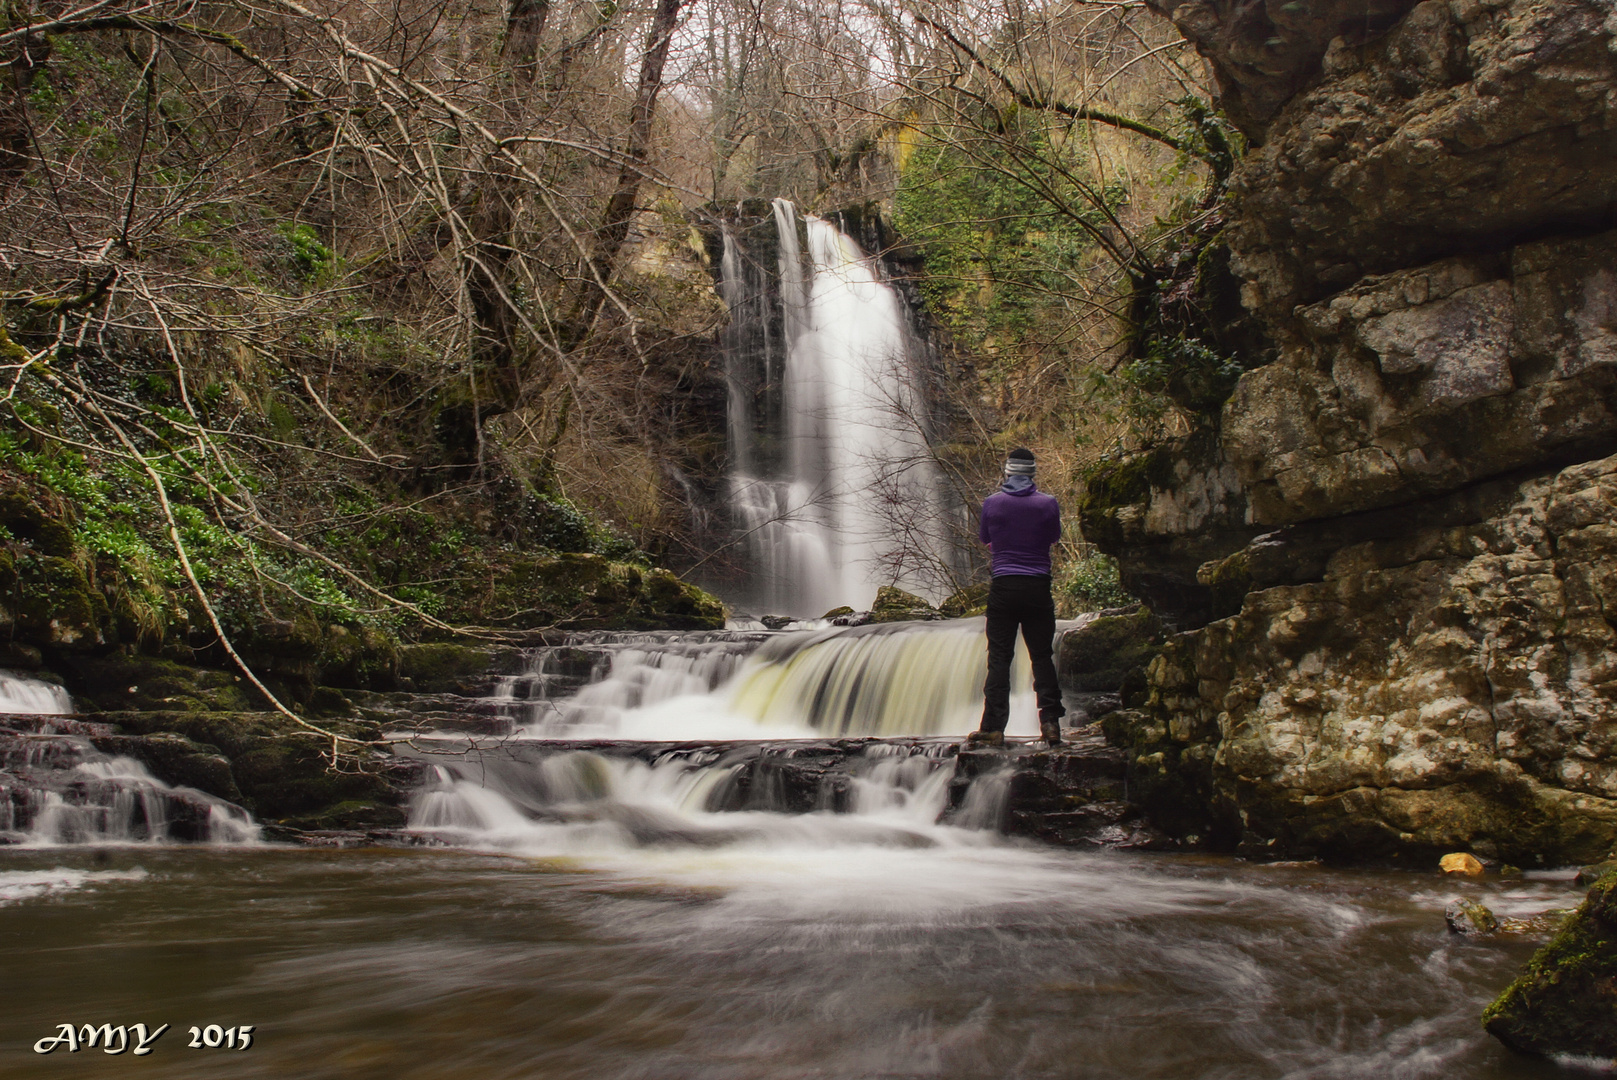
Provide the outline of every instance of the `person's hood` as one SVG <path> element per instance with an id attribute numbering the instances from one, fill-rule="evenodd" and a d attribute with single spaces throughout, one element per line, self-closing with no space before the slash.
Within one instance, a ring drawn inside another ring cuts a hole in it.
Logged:
<path id="1" fill-rule="evenodd" d="M 1015 496 L 1025 496 L 1037 491 L 1033 477 L 1022 475 L 1009 475 L 1004 478 L 1000 491 Z"/>

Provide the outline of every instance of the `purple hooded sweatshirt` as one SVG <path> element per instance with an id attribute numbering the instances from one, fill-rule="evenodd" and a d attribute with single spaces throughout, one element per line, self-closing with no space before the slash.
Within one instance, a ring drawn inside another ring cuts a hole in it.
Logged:
<path id="1" fill-rule="evenodd" d="M 1031 479 L 1026 477 L 1008 477 L 1001 490 L 989 496 L 983 504 L 979 535 L 982 542 L 990 545 L 992 554 L 991 573 L 995 577 L 1009 575 L 1047 575 L 1051 573 L 1050 546 L 1061 537 L 1059 505 L 1054 497 L 1037 491 Z"/>

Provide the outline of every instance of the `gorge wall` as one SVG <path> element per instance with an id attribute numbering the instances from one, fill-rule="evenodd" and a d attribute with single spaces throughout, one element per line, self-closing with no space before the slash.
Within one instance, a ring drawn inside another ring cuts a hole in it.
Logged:
<path id="1" fill-rule="evenodd" d="M 1595 860 L 1617 845 L 1617 207 L 1617 13 L 1600 0 L 1463 0 L 1370 4 L 1153 0 L 1212 63 L 1228 113 L 1253 142 L 1229 189 L 1225 237 L 1247 309 L 1273 343 L 1275 360 L 1245 373 L 1219 415 L 1188 439 L 1101 467 L 1089 480 L 1081 516 L 1086 535 L 1119 557 L 1126 583 L 1180 632 L 1151 666 L 1146 704 L 1109 720 L 1111 736 L 1130 747 L 1133 789 L 1172 830 L 1276 854 L 1398 858 L 1462 848 L 1524 866 Z"/>

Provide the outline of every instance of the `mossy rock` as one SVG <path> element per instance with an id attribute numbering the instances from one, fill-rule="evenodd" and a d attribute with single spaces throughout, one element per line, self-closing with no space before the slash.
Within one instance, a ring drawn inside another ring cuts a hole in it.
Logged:
<path id="1" fill-rule="evenodd" d="M 34 495 L 18 487 L 0 490 L 0 524 L 17 537 L 26 541 L 40 554 L 51 557 L 73 558 L 80 553 L 65 506 L 46 506 Z"/>
<path id="2" fill-rule="evenodd" d="M 1514 1050 L 1544 1058 L 1564 1055 L 1617 1060 L 1617 873 L 1616 869 L 1602 876 L 1562 930 L 1529 961 L 1522 973 L 1482 1015 L 1485 1029 Z"/>
<path id="3" fill-rule="evenodd" d="M 517 629 L 713 629 L 723 627 L 725 615 L 722 603 L 702 590 L 682 581 L 668 571 L 615 562 L 592 553 L 518 559 L 490 581 L 487 591 L 480 596 L 460 598 L 471 616 L 483 623 Z"/>
<path id="4" fill-rule="evenodd" d="M 252 708 L 256 695 L 249 692 L 240 675 L 186 665 L 168 658 L 114 654 L 102 656 L 66 657 L 57 664 L 82 704 L 109 711 L 149 710 L 198 712 L 203 711 L 243 712 Z"/>
<path id="5" fill-rule="evenodd" d="M 218 790 L 211 792 L 238 802 L 267 823 L 281 818 L 321 816 L 345 801 L 396 807 L 404 802 L 417 769 L 384 753 L 361 750 L 359 768 L 347 764 L 342 772 L 329 768 L 329 742 L 276 712 L 169 711 L 115 712 L 95 714 L 93 720 L 114 724 L 122 737 L 145 737 L 149 746 L 162 750 L 166 739 L 177 757 L 184 753 L 203 753 L 215 749 L 227 759 L 238 794 L 233 797 Z M 330 719 L 322 724 L 341 736 L 364 740 L 378 738 L 381 729 L 373 723 Z"/>
<path id="6" fill-rule="evenodd" d="M 304 831 L 394 829 L 406 827 L 408 814 L 401 808 L 391 803 L 358 799 L 350 799 L 335 804 L 316 813 L 296 815 L 279 819 L 279 825 Z"/>
<path id="7" fill-rule="evenodd" d="M 9 605 L 15 620 L 14 632 L 19 639 L 42 649 L 75 652 L 99 650 L 116 636 L 109 606 L 100 591 L 92 587 L 84 569 L 78 562 L 63 557 L 28 554 L 14 560 L 14 585 Z"/>
<path id="8" fill-rule="evenodd" d="M 1157 653 L 1164 637 L 1163 626 L 1149 608 L 1141 605 L 1132 611 L 1102 614 L 1062 634 L 1056 656 L 1057 671 L 1063 688 L 1083 692 L 1117 692 L 1131 673 L 1143 668 Z"/>
<path id="9" fill-rule="evenodd" d="M 330 686 L 352 689 L 390 690 L 397 685 L 400 654 L 400 645 L 392 635 L 373 628 L 333 624 L 325 628 L 323 646 L 319 656 L 321 681 Z"/>
<path id="10" fill-rule="evenodd" d="M 449 643 L 423 643 L 402 646 L 399 651 L 398 673 L 415 691 L 423 693 L 460 693 L 489 671 L 494 661 L 494 649 Z"/>
<path id="11" fill-rule="evenodd" d="M 990 585 L 987 581 L 966 586 L 952 594 L 940 605 L 939 610 L 944 617 L 953 619 L 985 614 Z"/>
<path id="12" fill-rule="evenodd" d="M 149 735 L 121 735 L 97 737 L 92 740 L 97 749 L 105 753 L 130 757 L 140 761 L 155 776 L 169 785 L 194 788 L 234 803 L 240 803 L 243 797 L 235 781 L 229 760 L 214 746 L 197 742 L 175 732 L 157 732 Z"/>
<path id="13" fill-rule="evenodd" d="M 1197 583 L 1210 587 L 1212 614 L 1220 618 L 1238 613 L 1241 609 L 1245 596 L 1254 587 L 1248 552 L 1244 549 L 1219 560 L 1211 561 L 1198 568 Z"/>
<path id="14" fill-rule="evenodd" d="M 894 586 L 882 586 L 878 590 L 871 612 L 871 621 L 879 623 L 903 621 L 932 620 L 940 618 L 939 611 L 921 597 Z"/>

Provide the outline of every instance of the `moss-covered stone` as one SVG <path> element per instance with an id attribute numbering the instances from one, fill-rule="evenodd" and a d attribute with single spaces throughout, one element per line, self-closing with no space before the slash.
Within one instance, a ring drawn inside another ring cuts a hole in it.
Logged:
<path id="1" fill-rule="evenodd" d="M 1617 1060 L 1617 870 L 1603 876 L 1561 931 L 1531 959 L 1518 978 L 1482 1015 L 1486 1030 L 1516 1051 L 1544 1057 L 1570 1055 Z"/>
<path id="2" fill-rule="evenodd" d="M 572 553 L 516 559 L 489 581 L 483 592 L 457 600 L 482 624 L 517 630 L 561 629 L 712 629 L 724 626 L 724 606 L 715 597 L 663 570 L 616 562 L 595 554 Z"/>
<path id="3" fill-rule="evenodd" d="M 394 806 L 403 804 L 416 770 L 384 753 L 362 750 L 339 770 L 330 768 L 329 742 L 275 712 L 141 711 L 98 713 L 92 719 L 115 724 L 123 736 L 183 737 L 192 743 L 215 747 L 228 761 L 239 795 L 235 800 L 267 822 L 296 816 L 321 815 L 342 802 L 360 802 Z M 375 739 L 381 732 L 375 724 L 338 719 L 326 721 L 324 725 L 338 734 L 355 739 Z"/>
<path id="4" fill-rule="evenodd" d="M 1164 636 L 1163 627 L 1149 608 L 1141 605 L 1132 611 L 1101 615 L 1087 620 L 1062 634 L 1056 656 L 1057 671 L 1064 689 L 1086 692 L 1116 692 L 1130 672 L 1145 667 L 1156 653 Z"/>
<path id="5" fill-rule="evenodd" d="M 351 799 L 336 804 L 317 813 L 294 815 L 279 820 L 278 825 L 303 831 L 392 829 L 403 828 L 407 823 L 408 815 L 400 806 L 385 802 Z"/>
<path id="6" fill-rule="evenodd" d="M 15 633 L 26 642 L 43 648 L 79 652 L 98 649 L 107 644 L 113 625 L 110 609 L 103 595 L 92 587 L 83 567 L 79 562 L 60 556 L 25 554 L 14 559 L 14 586 L 10 607 L 15 619 Z"/>
<path id="7" fill-rule="evenodd" d="M 240 675 L 188 665 L 167 658 L 138 655 L 114 654 L 98 656 L 67 656 L 55 662 L 81 706 L 103 710 L 211 711 L 238 712 L 253 708 L 255 694 L 250 694 Z"/>
<path id="8" fill-rule="evenodd" d="M 947 618 L 961 618 L 985 614 L 990 583 L 982 582 L 966 586 L 950 595 L 939 607 L 940 613 Z"/>
<path id="9" fill-rule="evenodd" d="M 68 517 L 70 513 L 58 499 L 53 506 L 41 494 L 28 491 L 18 485 L 0 489 L 0 525 L 15 536 L 27 542 L 42 555 L 61 558 L 72 558 L 79 552 Z"/>
<path id="10" fill-rule="evenodd" d="M 471 646 L 452 643 L 422 643 L 402 646 L 399 652 L 399 674 L 414 691 L 424 693 L 459 693 L 488 671 L 493 664 L 495 652 L 492 648 Z"/>
<path id="11" fill-rule="evenodd" d="M 230 761 L 220 753 L 217 747 L 197 742 L 175 732 L 157 732 L 149 735 L 122 735 L 97 737 L 92 740 L 97 749 L 109 754 L 131 757 L 143 763 L 153 775 L 170 785 L 195 788 L 239 805 L 243 797 L 235 781 Z"/>
<path id="12" fill-rule="evenodd" d="M 880 623 L 901 621 L 934 620 L 940 617 L 938 610 L 932 607 L 925 599 L 894 586 L 882 586 L 878 590 L 871 612 L 871 621 Z"/>

